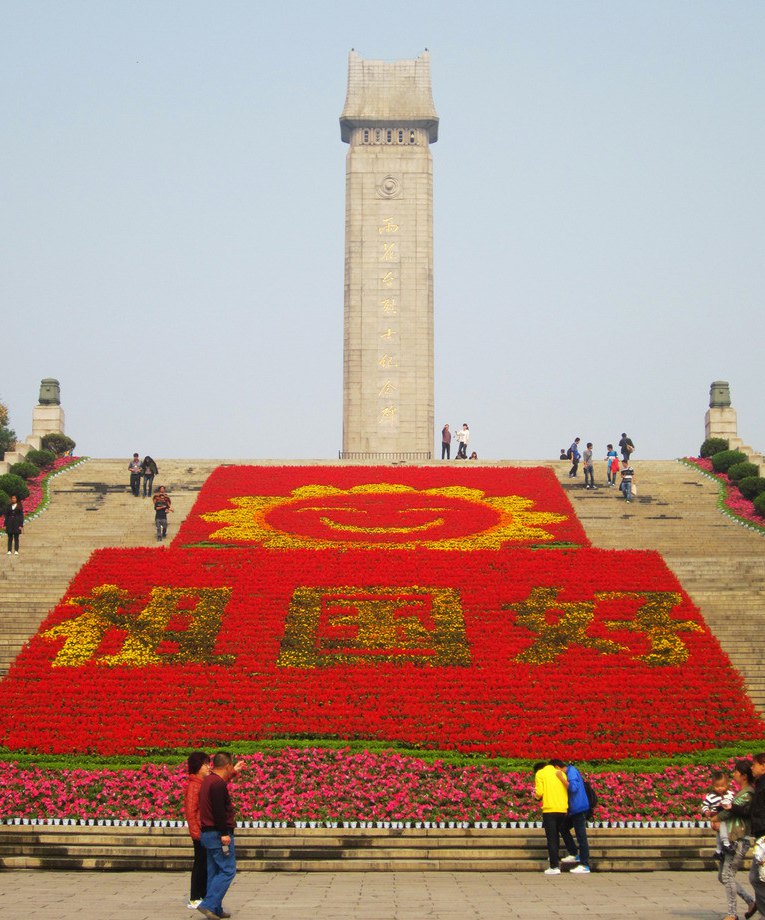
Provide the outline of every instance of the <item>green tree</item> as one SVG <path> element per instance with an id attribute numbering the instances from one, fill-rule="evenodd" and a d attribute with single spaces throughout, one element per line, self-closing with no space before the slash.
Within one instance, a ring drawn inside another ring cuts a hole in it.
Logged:
<path id="1" fill-rule="evenodd" d="M 4 456 L 5 452 L 14 449 L 16 442 L 16 433 L 8 426 L 9 416 L 7 407 L 4 403 L 0 402 L 0 457 Z"/>

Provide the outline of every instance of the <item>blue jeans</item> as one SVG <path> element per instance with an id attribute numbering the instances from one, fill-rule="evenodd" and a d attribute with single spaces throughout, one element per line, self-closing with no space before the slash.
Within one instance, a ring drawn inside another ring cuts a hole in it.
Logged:
<path id="1" fill-rule="evenodd" d="M 594 468 L 591 466 L 587 466 L 585 465 L 583 469 L 584 475 L 585 486 L 589 485 L 594 487 Z"/>
<path id="2" fill-rule="evenodd" d="M 228 855 L 224 854 L 221 843 L 221 834 L 217 831 L 202 831 L 200 840 L 207 852 L 207 893 L 200 906 L 220 916 L 222 909 L 222 902 L 236 874 L 236 862 L 234 838 L 232 834 Z"/>
<path id="3" fill-rule="evenodd" d="M 589 848 L 586 829 L 587 812 L 579 812 L 581 813 L 567 815 L 561 829 L 561 835 L 568 853 L 573 856 L 578 856 L 580 864 L 589 867 Z M 578 850 L 571 834 L 572 827 L 575 831 Z"/>
<path id="4" fill-rule="evenodd" d="M 632 488 L 632 480 L 630 479 L 628 480 L 622 480 L 620 488 L 623 493 L 626 500 L 629 501 L 631 500 Z"/>

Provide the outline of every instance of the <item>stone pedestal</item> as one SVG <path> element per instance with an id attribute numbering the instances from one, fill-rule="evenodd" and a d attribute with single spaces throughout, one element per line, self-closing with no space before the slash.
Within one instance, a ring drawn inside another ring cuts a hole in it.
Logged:
<path id="1" fill-rule="evenodd" d="M 38 405 L 33 409 L 32 433 L 27 439 L 27 444 L 40 450 L 42 437 L 51 433 L 65 433 L 65 416 L 64 411 L 60 405 Z"/>
<path id="2" fill-rule="evenodd" d="M 733 440 L 737 440 L 737 414 L 735 409 L 731 407 L 710 407 L 705 414 L 705 438 L 725 438 L 731 441 L 731 447 L 733 447 Z"/>

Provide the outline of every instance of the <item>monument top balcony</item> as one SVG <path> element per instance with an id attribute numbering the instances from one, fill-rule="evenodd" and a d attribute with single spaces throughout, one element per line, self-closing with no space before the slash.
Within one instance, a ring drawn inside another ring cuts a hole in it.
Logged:
<path id="1" fill-rule="evenodd" d="M 345 105 L 340 120 L 342 141 L 351 143 L 354 129 L 393 125 L 397 126 L 427 129 L 429 143 L 434 143 L 438 137 L 438 119 L 432 96 L 429 52 L 425 51 L 416 59 L 391 62 L 366 60 L 353 50 L 349 54 L 348 83 Z"/>

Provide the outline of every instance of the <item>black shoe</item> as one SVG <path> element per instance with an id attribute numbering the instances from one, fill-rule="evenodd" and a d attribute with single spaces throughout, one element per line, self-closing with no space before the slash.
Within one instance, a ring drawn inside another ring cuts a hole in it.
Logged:
<path id="1" fill-rule="evenodd" d="M 208 920 L 220 920 L 220 915 L 219 915 L 208 909 L 201 906 L 199 906 L 195 909 L 204 916 Z"/>
<path id="2" fill-rule="evenodd" d="M 746 920 L 750 920 L 758 910 L 756 903 L 751 906 L 752 907 L 747 910 L 744 915 Z"/>

